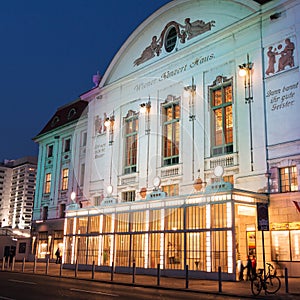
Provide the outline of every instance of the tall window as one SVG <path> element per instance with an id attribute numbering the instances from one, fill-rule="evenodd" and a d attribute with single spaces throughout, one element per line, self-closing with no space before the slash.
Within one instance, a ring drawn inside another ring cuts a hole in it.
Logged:
<path id="1" fill-rule="evenodd" d="M 48 206 L 44 206 L 42 210 L 42 218 L 44 221 L 48 219 Z"/>
<path id="2" fill-rule="evenodd" d="M 212 116 L 212 155 L 220 155 L 233 152 L 233 131 L 232 108 L 232 81 L 226 81 L 222 78 L 220 83 L 211 87 L 211 94 Z"/>
<path id="3" fill-rule="evenodd" d="M 45 178 L 44 193 L 50 193 L 51 185 L 51 173 L 46 173 Z"/>
<path id="4" fill-rule="evenodd" d="M 137 156 L 137 152 L 138 124 L 138 115 L 132 111 L 129 111 L 128 115 L 126 116 L 125 123 L 125 168 L 124 170 L 125 174 L 130 174 L 128 173 L 136 172 Z"/>
<path id="5" fill-rule="evenodd" d="M 64 190 L 67 190 L 68 188 L 68 180 L 69 170 L 68 168 L 64 168 L 62 171 L 62 182 L 61 186 L 62 188 L 60 189 Z"/>
<path id="6" fill-rule="evenodd" d="M 64 152 L 66 152 L 70 151 L 71 141 L 71 139 L 67 138 L 69 139 L 65 139 L 64 144 Z"/>
<path id="7" fill-rule="evenodd" d="M 180 130 L 180 106 L 179 102 L 174 102 L 170 103 L 164 104 L 163 109 L 163 163 L 165 166 L 168 165 L 177 164 L 179 161 L 179 152 Z"/>
<path id="8" fill-rule="evenodd" d="M 289 166 L 291 167 L 287 167 L 281 168 L 279 169 L 280 175 L 280 191 L 283 192 L 287 192 L 298 191 L 297 169 L 297 167 L 295 166 Z"/>
<path id="9" fill-rule="evenodd" d="M 47 156 L 48 158 L 53 156 L 53 145 L 48 145 L 47 150 Z"/>

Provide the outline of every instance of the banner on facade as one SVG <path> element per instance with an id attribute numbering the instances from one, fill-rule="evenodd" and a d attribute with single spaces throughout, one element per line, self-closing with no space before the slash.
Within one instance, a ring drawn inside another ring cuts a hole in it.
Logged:
<path id="1" fill-rule="evenodd" d="M 261 231 L 269 231 L 269 226 L 268 209 L 268 204 L 264 203 L 257 203 L 257 218 L 258 230 Z"/>

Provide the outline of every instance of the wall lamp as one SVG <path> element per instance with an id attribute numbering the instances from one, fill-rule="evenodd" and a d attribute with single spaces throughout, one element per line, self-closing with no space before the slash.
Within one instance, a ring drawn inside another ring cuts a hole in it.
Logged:
<path id="1" fill-rule="evenodd" d="M 247 54 L 247 62 L 242 64 L 243 65 L 239 65 L 239 75 L 244 78 L 245 99 L 245 103 L 248 103 L 249 101 L 253 101 L 252 81 L 252 77 L 253 63 L 249 61 L 249 54 Z"/>
<path id="2" fill-rule="evenodd" d="M 140 112 L 146 116 L 145 121 L 145 134 L 148 135 L 150 134 L 150 118 L 151 102 L 149 98 L 148 102 L 140 104 Z"/>
<path id="3" fill-rule="evenodd" d="M 195 162 L 195 144 L 194 140 L 195 136 L 195 127 L 194 123 L 195 119 L 195 110 L 194 112 L 195 102 L 196 86 L 194 82 L 194 77 L 192 77 L 192 84 L 188 86 L 184 87 L 185 92 L 186 92 L 190 95 L 189 100 L 189 121 L 193 122 L 192 123 L 192 180 L 194 180 L 195 176 L 195 166 L 194 168 Z"/>
<path id="4" fill-rule="evenodd" d="M 104 122 L 105 127 L 109 130 L 109 145 L 112 145 L 113 144 L 114 130 L 114 121 L 115 123 L 114 115 L 110 116 L 112 117 L 107 117 Z"/>
<path id="5" fill-rule="evenodd" d="M 194 83 L 194 77 L 192 77 L 192 85 L 191 85 L 184 87 L 184 90 L 190 94 L 191 96 L 189 102 L 189 109 L 190 107 L 189 116 L 189 120 L 192 121 L 195 119 L 194 106 L 195 102 L 194 104 L 196 89 L 196 85 Z"/>
<path id="6" fill-rule="evenodd" d="M 247 62 L 242 64 L 243 65 L 239 65 L 239 75 L 244 78 L 245 99 L 245 103 L 249 105 L 249 119 L 250 139 L 250 149 L 251 171 L 255 170 L 254 169 L 253 162 L 253 146 L 252 125 L 252 115 L 251 102 L 253 102 L 252 77 L 253 67 L 253 63 L 249 61 L 249 54 L 247 54 Z"/>

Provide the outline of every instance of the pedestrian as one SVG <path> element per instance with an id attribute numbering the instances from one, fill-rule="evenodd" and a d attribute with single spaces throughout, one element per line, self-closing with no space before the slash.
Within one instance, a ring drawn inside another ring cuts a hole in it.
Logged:
<path id="1" fill-rule="evenodd" d="M 247 270 L 247 275 L 246 280 L 251 280 L 252 268 L 252 261 L 249 255 L 247 257 L 247 262 L 246 266 Z"/>
<path id="2" fill-rule="evenodd" d="M 61 263 L 61 253 L 60 248 L 57 248 L 56 253 L 55 251 L 56 259 L 56 264 Z"/>
<path id="3" fill-rule="evenodd" d="M 241 259 L 239 259 L 238 262 L 239 278 L 240 281 L 243 281 L 244 279 L 244 270 L 245 268 Z"/>
<path id="4" fill-rule="evenodd" d="M 256 265 L 257 265 L 255 256 L 254 254 L 251 261 L 252 275 L 254 278 L 256 275 Z"/>

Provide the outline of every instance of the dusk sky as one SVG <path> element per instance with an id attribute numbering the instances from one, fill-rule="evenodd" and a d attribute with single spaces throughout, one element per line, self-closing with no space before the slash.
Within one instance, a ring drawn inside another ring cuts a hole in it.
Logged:
<path id="1" fill-rule="evenodd" d="M 141 23 L 154 12 L 171 0 L 132 0 L 128 1 L 120 0 L 103 1 L 99 0 L 10 0 L 0 2 L 0 32 L 1 36 L 0 61 L 1 112 L 0 125 L 1 138 L 0 161 L 7 159 L 16 159 L 25 156 L 38 156 L 38 147 L 32 140 L 43 128 L 59 107 L 78 98 L 81 94 L 93 87 L 92 76 L 98 72 L 103 74 L 114 56 L 125 41 L 137 27 Z"/>

